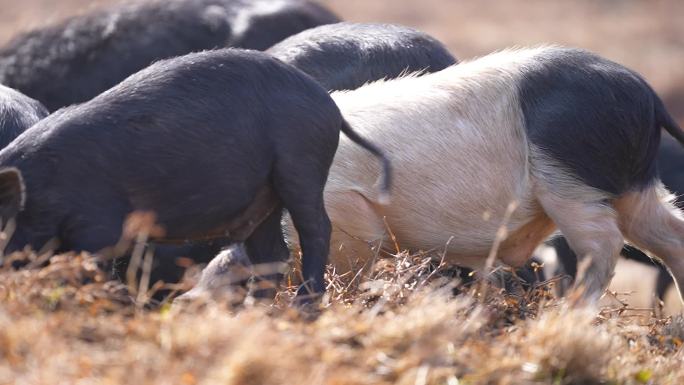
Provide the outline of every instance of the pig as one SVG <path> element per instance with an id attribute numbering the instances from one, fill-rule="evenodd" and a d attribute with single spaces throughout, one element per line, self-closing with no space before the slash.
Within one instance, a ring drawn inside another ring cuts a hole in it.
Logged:
<path id="1" fill-rule="evenodd" d="M 440 42 L 424 33 L 407 27 L 385 24 L 367 24 L 342 22 L 313 28 L 290 37 L 265 51 L 286 63 L 294 66 L 311 76 L 325 88 L 331 90 L 351 89 L 376 80 L 394 78 L 406 73 L 428 73 L 438 71 L 458 62 Z M 216 256 L 202 272 L 201 278 L 194 289 L 178 298 L 183 301 L 190 299 L 219 294 L 229 290 L 236 281 L 232 267 L 241 253 L 241 248 L 234 246 Z M 291 221 L 287 221 L 288 225 L 292 230 Z"/>
<path id="2" fill-rule="evenodd" d="M 11 88 L 0 85 L 0 149 L 4 148 L 18 136 L 23 132 L 34 124 L 48 115 L 48 112 L 42 104 Z M 15 261 L 11 262 L 14 268 L 19 268 L 26 264 L 22 261 Z M 4 259 L 0 258 L 0 265 L 5 263 Z"/>
<path id="3" fill-rule="evenodd" d="M 663 135 L 657 154 L 657 166 L 659 175 L 665 187 L 675 195 L 674 204 L 680 209 L 684 209 L 684 201 L 680 198 L 684 193 L 684 152 L 678 142 L 669 135 Z M 639 249 L 632 246 L 625 246 L 620 254 L 625 258 L 653 266 L 657 269 L 657 275 L 655 287 L 655 299 L 664 300 L 666 292 L 673 283 L 672 279 L 666 267 L 658 259 L 653 259 Z M 577 273 L 577 257 L 563 237 L 557 237 L 549 242 L 555 249 L 559 264 L 557 273 L 567 274 L 573 281 Z"/>
<path id="4" fill-rule="evenodd" d="M 243 243 L 234 243 L 225 248 L 212 259 L 202 271 L 197 284 L 190 290 L 180 296 L 175 298 L 173 304 L 184 303 L 189 303 L 203 299 L 208 299 L 230 295 L 232 294 L 232 289 L 239 287 L 239 284 L 243 284 L 245 280 L 254 274 L 251 270 L 252 264 Z"/>
<path id="5" fill-rule="evenodd" d="M 346 90 L 355 89 L 367 83 L 379 80 L 396 78 L 409 73 L 430 73 L 439 71 L 459 62 L 441 42 L 426 33 L 404 26 L 388 24 L 342 22 L 316 27 L 296 34 L 269 48 L 266 52 L 287 63 L 293 65 L 311 76 L 328 90 Z M 526 288 L 545 279 L 544 275 L 527 264 L 516 272 Z M 216 292 L 214 286 L 216 281 L 222 281 L 210 276 L 223 270 L 208 267 L 194 291 L 192 296 L 198 296 L 201 286 L 207 286 L 206 293 Z M 471 269 L 460 267 L 462 281 L 472 280 Z M 511 289 L 514 279 L 508 276 L 494 282 L 506 282 L 506 287 Z M 225 279 L 227 283 L 234 279 Z"/>
<path id="6" fill-rule="evenodd" d="M 0 149 L 4 148 L 18 136 L 28 128 L 49 114 L 46 108 L 39 102 L 30 98 L 11 88 L 0 85 Z"/>
<path id="7" fill-rule="evenodd" d="M 576 284 L 585 304 L 594 304 L 609 283 L 625 239 L 663 260 L 681 293 L 684 276 L 684 221 L 656 174 L 656 157 L 662 127 L 682 144 L 684 135 L 651 87 L 636 72 L 585 50 L 555 46 L 507 49 L 430 74 L 375 82 L 353 90 L 331 94 L 346 120 L 367 139 L 379 144 L 392 161 L 396 171 L 391 205 L 381 205 L 374 187 L 380 172 L 366 155 L 341 139 L 325 189 L 325 206 L 333 224 L 330 259 L 338 272 L 348 271 L 371 261 L 376 252 L 372 247 L 394 250 L 394 239 L 402 249 L 444 250 L 447 262 L 482 270 L 492 249 L 500 262 L 515 267 L 523 266 L 536 248 L 558 228 L 576 254 L 591 259 L 587 272 Z"/>
<path id="8" fill-rule="evenodd" d="M 148 2 L 128 2 L 73 17 L 55 25 L 33 30 L 17 36 L 0 49 L 0 83 L 12 87 L 41 102 L 51 111 L 73 104 L 87 101 L 155 61 L 199 51 L 235 45 L 245 48 L 266 48 L 291 34 L 312 26 L 339 21 L 320 6 L 299 0 L 275 1 L 272 7 L 264 7 L 261 2 L 232 0 L 153 0 Z"/>
<path id="9" fill-rule="evenodd" d="M 0 152 L 0 220 L 16 219 L 16 231 L 6 247 L 9 253 L 27 245 L 37 250 L 56 237 L 62 250 L 97 252 L 119 243 L 126 218 L 132 213 L 153 214 L 157 225 L 149 234 L 154 242 L 172 242 L 226 238 L 244 242 L 254 263 L 285 260 L 289 255 L 279 223 L 283 209 L 287 209 L 302 240 L 304 285 L 300 293 L 321 293 L 330 235 L 330 224 L 323 202 L 323 190 L 341 132 L 382 159 L 386 173 L 381 182 L 384 193 L 390 185 L 389 163 L 377 147 L 358 136 L 346 122 L 327 92 L 306 74 L 266 54 L 256 51 L 225 49 L 196 53 L 160 61 L 137 73 L 88 102 L 61 109 L 31 127 Z"/>
<path id="10" fill-rule="evenodd" d="M 266 52 L 310 75 L 328 90 L 346 90 L 355 89 L 366 83 L 378 80 L 396 78 L 403 74 L 421 71 L 426 73 L 435 72 L 457 63 L 457 59 L 452 56 L 442 43 L 427 34 L 408 27 L 388 24 L 342 23 L 324 25 L 301 32 L 286 39 L 270 48 Z"/>
<path id="11" fill-rule="evenodd" d="M 301 0 L 245 0 L 233 22 L 233 37 L 230 43 L 233 47 L 265 50 L 282 40 L 302 31 L 322 25 L 337 23 L 341 20 L 328 9 L 314 2 Z"/>

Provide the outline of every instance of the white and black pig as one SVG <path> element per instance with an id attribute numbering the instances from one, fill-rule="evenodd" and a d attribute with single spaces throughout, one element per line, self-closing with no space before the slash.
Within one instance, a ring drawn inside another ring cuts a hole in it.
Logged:
<path id="1" fill-rule="evenodd" d="M 364 136 L 376 143 L 388 154 L 396 170 L 392 202 L 388 207 L 380 204 L 375 188 L 380 173 L 365 153 L 341 139 L 325 191 L 325 204 L 334 226 L 330 257 L 339 271 L 353 269 L 355 260 L 367 261 L 373 255 L 369 243 L 392 249 L 386 228 L 390 227 L 401 247 L 410 249 L 445 249 L 448 261 L 480 269 L 500 236 L 498 259 L 511 266 L 523 265 L 537 246 L 558 228 L 578 255 L 592 259 L 587 271 L 578 285 L 584 288 L 584 298 L 593 303 L 608 285 L 625 239 L 663 261 L 681 291 L 684 287 L 684 221 L 657 177 L 656 158 L 662 126 L 682 144 L 684 135 L 652 89 L 636 72 L 584 50 L 551 46 L 505 50 L 431 74 L 376 82 L 352 91 L 332 93 L 345 118 Z M 508 218 L 507 210 L 517 207 Z"/>

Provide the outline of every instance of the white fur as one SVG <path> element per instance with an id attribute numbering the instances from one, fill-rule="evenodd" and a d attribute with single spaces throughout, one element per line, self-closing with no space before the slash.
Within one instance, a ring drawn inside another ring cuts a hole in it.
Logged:
<path id="1" fill-rule="evenodd" d="M 333 224 L 330 260 L 340 272 L 365 266 L 377 252 L 377 245 L 390 251 L 397 249 L 446 250 L 447 261 L 475 268 L 483 267 L 494 244 L 499 244 L 498 258 L 509 265 L 520 266 L 531 256 L 535 248 L 558 227 L 580 258 L 589 257 L 588 268 L 576 283 L 584 289 L 584 298 L 593 303 L 609 284 L 625 235 L 637 244 L 662 255 L 677 279 L 680 289 L 684 287 L 684 222 L 670 213 L 674 211 L 662 203 L 651 190 L 615 197 L 586 185 L 528 141 L 516 86 L 527 67 L 544 59 L 537 56 L 556 46 L 501 51 L 476 60 L 455 65 L 437 73 L 372 83 L 353 91 L 337 92 L 332 95 L 347 120 L 358 133 L 381 147 L 389 156 L 395 172 L 391 204 L 380 205 L 377 186 L 380 170 L 372 155 L 342 136 L 325 191 L 326 208 Z M 507 209 L 512 202 L 517 208 L 509 218 Z M 396 246 L 388 231 L 396 236 Z"/>
<path id="2" fill-rule="evenodd" d="M 193 289 L 178 297 L 174 302 L 180 302 L 193 301 L 199 299 L 208 299 L 217 294 L 229 294 L 231 286 L 250 277 L 252 273 L 251 266 L 246 250 L 243 244 L 235 244 L 222 251 L 205 267 L 201 273 L 200 279 Z"/>
<path id="3" fill-rule="evenodd" d="M 242 36 L 250 26 L 252 18 L 264 15 L 275 13 L 285 8 L 289 5 L 289 1 L 279 0 L 260 0 L 256 1 L 252 1 L 249 5 L 244 5 L 234 18 L 232 25 L 232 32 L 234 36 Z"/>
<path id="4" fill-rule="evenodd" d="M 540 50 L 534 49 L 522 51 L 503 51 L 472 62 L 463 63 L 434 74 L 373 83 L 354 91 L 332 93 L 333 97 L 352 127 L 369 140 L 381 146 L 390 156 L 395 173 L 391 204 L 382 207 L 379 200 L 377 182 L 380 170 L 372 155 L 342 136 L 326 188 L 326 205 L 334 227 L 331 258 L 334 262 L 345 261 L 367 247 L 357 240 L 356 247 L 350 245 L 354 238 L 370 241 L 382 240 L 385 247 L 391 247 L 386 232 L 387 225 L 397 238 L 401 248 L 422 249 L 443 249 L 449 240 L 448 256 L 451 261 L 479 268 L 488 254 L 509 203 L 516 202 L 520 205 L 507 225 L 509 232 L 515 232 L 537 215 L 532 189 L 528 150 L 522 116 L 517 97 L 516 85 L 522 69 Z M 528 245 L 522 245 L 524 257 L 515 258 L 525 261 Z"/>
<path id="5" fill-rule="evenodd" d="M 643 250 L 653 253 L 653 257 L 658 257 L 667 267 L 673 277 L 681 298 L 684 298 L 684 224 L 681 211 L 672 204 L 673 196 L 661 184 L 642 191 L 629 193 L 617 200 L 615 204 L 618 215 L 620 229 L 628 240 Z"/>

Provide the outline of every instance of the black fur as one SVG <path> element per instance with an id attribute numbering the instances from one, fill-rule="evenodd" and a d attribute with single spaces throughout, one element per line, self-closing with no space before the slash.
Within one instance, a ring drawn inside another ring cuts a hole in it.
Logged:
<path id="1" fill-rule="evenodd" d="M 336 23 L 340 21 L 338 17 L 327 9 L 317 3 L 300 0 L 259 0 L 255 1 L 246 1 L 238 17 L 248 21 L 244 29 L 236 29 L 230 45 L 235 47 L 265 50 L 282 40 L 301 31 L 327 24 Z"/>
<path id="2" fill-rule="evenodd" d="M 240 15 L 251 12 L 254 7 L 253 1 L 228 0 L 155 0 L 146 2 L 137 1 L 77 16 L 53 26 L 35 30 L 18 36 L 0 50 L 0 83 L 14 88 L 40 101 L 52 112 L 61 107 L 89 100 L 155 61 L 194 52 L 237 44 L 245 48 L 266 48 L 287 36 L 309 27 L 332 21 L 326 18 L 319 20 L 309 15 L 306 1 L 288 0 L 293 4 L 282 11 L 275 10 L 269 21 L 276 24 L 266 24 L 259 18 L 251 19 L 240 36 L 232 36 L 232 25 Z"/>
<path id="3" fill-rule="evenodd" d="M 363 147 L 381 160 L 383 169 L 383 179 L 380 188 L 382 193 L 388 198 L 392 180 L 392 174 L 391 163 L 384 153 L 379 147 L 363 138 L 356 132 L 352 128 L 345 120 L 343 122 L 341 130 L 350 140 Z"/>
<path id="4" fill-rule="evenodd" d="M 436 72 L 458 62 L 439 41 L 424 33 L 407 27 L 385 24 L 370 24 L 338 23 L 322 26 L 301 32 L 271 47 L 267 52 L 307 73 L 329 90 L 355 89 L 366 83 L 385 78 L 389 79 L 398 77 L 404 73 L 420 71 Z"/>
<path id="5" fill-rule="evenodd" d="M 684 193 L 684 151 L 678 142 L 668 135 L 663 135 L 657 155 L 658 174 L 664 184 L 671 192 L 677 196 L 675 203 L 680 209 L 684 209 L 684 201 L 682 197 Z M 622 256 L 629 259 L 656 267 L 658 271 L 655 290 L 657 297 L 662 300 L 668 289 L 673 283 L 671 276 L 665 267 L 658 261 L 652 259 L 635 247 L 626 245 L 621 252 Z M 555 248 L 558 258 L 560 272 L 569 276 L 573 281 L 576 276 L 577 270 L 577 256 L 572 251 L 564 238 L 560 237 L 548 242 Z"/>
<path id="6" fill-rule="evenodd" d="M 651 185 L 655 182 L 659 163 L 660 174 L 667 186 L 675 192 L 684 191 L 684 185 L 678 186 L 677 163 L 684 164 L 683 156 L 680 144 L 684 144 L 684 134 L 666 110 L 661 100 L 647 83 L 636 73 L 620 65 L 582 50 L 572 49 L 556 49 L 548 51 L 533 65 L 525 69 L 519 88 L 520 100 L 530 141 L 541 150 L 586 184 L 615 196 Z M 577 257 L 563 238 L 558 238 L 550 242 L 555 249 L 564 272 L 574 278 L 577 272 Z M 659 271 L 657 294 L 662 298 L 671 278 L 664 267 L 658 263 Z M 625 247 L 622 253 L 625 257 L 647 263 L 655 263 L 636 248 Z M 662 127 L 681 143 L 676 143 L 670 138 L 660 143 Z"/>
<path id="7" fill-rule="evenodd" d="M 661 141 L 657 157 L 657 165 L 659 176 L 663 183 L 676 197 L 675 203 L 680 209 L 684 209 L 684 151 L 681 144 L 668 135 L 663 135 Z"/>
<path id="8" fill-rule="evenodd" d="M 629 190 L 643 187 L 653 183 L 656 177 L 656 165 L 655 158 L 660 138 L 660 127 L 663 123 L 660 99 L 639 75 L 615 63 L 582 50 L 561 48 L 547 52 L 534 64 L 524 70 L 519 86 L 520 101 L 530 141 L 588 185 L 616 196 Z"/>
<path id="9" fill-rule="evenodd" d="M 48 115 L 46 108 L 39 102 L 28 97 L 13 89 L 0 85 L 0 149 L 4 148 L 19 135 L 31 126 Z"/>
<path id="10" fill-rule="evenodd" d="M 117 86 L 86 103 L 60 110 L 32 127 L 0 153 L 0 167 L 15 167 L 21 171 L 27 190 L 26 208 L 17 215 L 17 230 L 8 247 L 10 252 L 28 244 L 38 249 L 52 237 L 58 237 L 64 249 L 96 251 L 116 243 L 121 237 L 123 221 L 129 213 L 140 210 L 155 212 L 168 240 L 200 237 L 221 227 L 245 210 L 261 187 L 272 186 L 284 208 L 288 210 L 299 233 L 303 252 L 303 274 L 315 292 L 323 291 L 323 273 L 329 246 L 330 223 L 323 204 L 323 190 L 336 148 L 343 120 L 338 109 L 325 90 L 305 74 L 263 53 L 230 49 L 191 54 L 159 62 L 130 77 Z M 266 220 L 255 232 L 260 240 L 274 241 L 270 247 L 261 243 L 258 249 L 269 255 L 252 255 L 258 261 L 288 256 L 279 227 Z"/>

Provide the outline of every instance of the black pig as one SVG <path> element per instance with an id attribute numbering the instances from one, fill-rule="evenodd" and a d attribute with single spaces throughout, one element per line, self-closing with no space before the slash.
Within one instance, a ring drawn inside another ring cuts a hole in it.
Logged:
<path id="1" fill-rule="evenodd" d="M 39 102 L 30 98 L 11 88 L 0 85 L 0 149 L 5 147 L 18 136 L 28 128 L 48 115 L 46 108 Z"/>
<path id="2" fill-rule="evenodd" d="M 294 66 L 311 76 L 328 90 L 352 89 L 376 80 L 394 78 L 406 73 L 419 71 L 436 72 L 458 62 L 440 42 L 424 33 L 407 27 L 385 24 L 359 24 L 346 22 L 320 26 L 301 32 L 269 48 L 266 52 L 285 62 Z M 227 268 L 216 268 L 216 266 L 230 266 L 229 261 L 240 248 L 233 248 L 218 255 L 202 273 L 202 278 L 191 292 L 184 295 L 186 299 L 217 292 L 216 283 L 234 283 L 233 271 Z M 173 278 L 167 273 L 167 280 Z"/>
<path id="3" fill-rule="evenodd" d="M 392 79 L 406 73 L 421 71 L 430 72 L 439 71 L 457 62 L 441 42 L 424 33 L 407 27 L 387 24 L 360 24 L 343 22 L 335 24 L 325 25 L 310 29 L 290 37 L 268 49 L 267 52 L 307 73 L 329 90 L 344 90 L 355 89 L 366 83 L 382 79 Z"/>
<path id="4" fill-rule="evenodd" d="M 264 50 L 284 39 L 305 30 L 322 25 L 340 22 L 337 16 L 321 5 L 310 1 L 298 0 L 249 0 L 244 2 L 233 23 L 233 37 L 229 45 L 234 47 Z"/>
<path id="5" fill-rule="evenodd" d="M 266 48 L 291 34 L 313 26 L 338 21 L 319 6 L 300 0 L 275 1 L 277 6 L 264 9 L 260 2 L 233 0 L 154 0 L 125 3 L 73 17 L 55 25 L 31 31 L 16 37 L 0 50 L 0 82 L 42 102 L 51 111 L 72 104 L 87 101 L 155 61 L 199 51 L 235 45 L 246 48 Z"/>
<path id="6" fill-rule="evenodd" d="M 303 257 L 303 274 L 311 292 L 321 292 L 331 229 L 323 202 L 323 190 L 341 130 L 353 140 L 383 159 L 385 170 L 389 173 L 389 163 L 376 147 L 357 136 L 343 119 L 337 107 L 325 90 L 304 73 L 261 52 L 224 49 L 192 54 L 156 63 L 88 102 L 60 110 L 34 125 L 0 153 L 0 216 L 4 221 L 16 216 L 17 230 L 8 245 L 8 252 L 30 245 L 36 250 L 55 237 L 59 239 L 62 249 L 96 252 L 118 242 L 126 216 L 135 211 L 153 212 L 163 232 L 155 236 L 157 241 L 174 241 L 227 236 L 245 241 L 255 263 L 280 260 L 288 257 L 280 225 L 283 208 L 288 210 L 300 235 Z M 386 190 L 390 184 L 387 172 L 383 184 Z"/>

